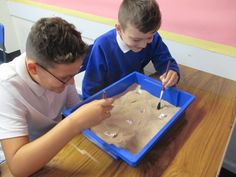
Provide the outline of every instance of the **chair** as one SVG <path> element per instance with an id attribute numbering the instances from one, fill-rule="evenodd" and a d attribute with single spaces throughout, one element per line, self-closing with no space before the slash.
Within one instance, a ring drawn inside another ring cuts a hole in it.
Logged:
<path id="1" fill-rule="evenodd" d="M 79 72 L 74 78 L 75 79 L 75 83 L 77 91 L 80 96 L 81 100 L 82 98 L 82 84 L 85 73 L 85 72 L 89 58 L 91 50 L 92 50 L 93 44 L 90 44 L 89 47 L 88 52 L 84 59 Z"/>
<path id="2" fill-rule="evenodd" d="M 0 58 L 0 62 L 5 62 L 3 63 L 7 62 L 6 55 L 5 47 L 5 43 L 4 36 L 5 38 L 4 33 L 4 25 L 0 23 L 0 49 L 2 50 L 2 54 L 3 58 Z"/>

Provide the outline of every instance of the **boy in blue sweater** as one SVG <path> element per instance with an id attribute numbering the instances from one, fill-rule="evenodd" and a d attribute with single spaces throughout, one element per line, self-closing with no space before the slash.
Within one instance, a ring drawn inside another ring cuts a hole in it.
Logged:
<path id="1" fill-rule="evenodd" d="M 175 60 L 171 55 L 167 47 L 162 40 L 162 39 L 157 31 L 160 27 L 161 23 L 161 15 L 158 4 L 155 0 L 123 0 L 120 6 L 118 16 L 118 24 L 115 25 L 115 29 L 109 31 L 96 39 L 91 50 L 88 60 L 82 88 L 84 100 L 85 99 L 90 96 L 134 71 L 143 72 L 143 68 L 151 61 L 159 75 L 164 87 L 169 87 L 175 85 L 178 81 L 180 76 L 178 66 Z M 171 61 L 169 73 L 165 76 L 166 68 L 169 60 Z"/>

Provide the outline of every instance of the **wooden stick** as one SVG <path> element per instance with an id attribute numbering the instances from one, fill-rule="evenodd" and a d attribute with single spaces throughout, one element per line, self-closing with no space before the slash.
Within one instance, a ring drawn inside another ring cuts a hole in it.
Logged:
<path id="1" fill-rule="evenodd" d="M 162 83 L 161 94 L 160 92 L 160 97 L 157 107 L 158 110 L 162 109 L 161 108 L 161 102 L 163 94 L 165 90 L 165 88 L 163 84 Z M 166 70 L 164 77 L 165 79 L 167 75 L 169 70 L 170 65 L 170 61 L 169 59 Z"/>

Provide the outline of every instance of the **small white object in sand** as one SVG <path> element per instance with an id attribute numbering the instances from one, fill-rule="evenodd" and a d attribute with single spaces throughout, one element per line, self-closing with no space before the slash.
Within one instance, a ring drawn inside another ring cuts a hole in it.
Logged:
<path id="1" fill-rule="evenodd" d="M 162 113 L 159 115 L 159 119 L 163 120 L 163 119 L 167 117 L 167 115 Z"/>
<path id="2" fill-rule="evenodd" d="M 105 131 L 104 133 L 106 136 L 114 138 L 115 137 L 119 134 L 118 133 L 117 131 Z"/>
<path id="3" fill-rule="evenodd" d="M 138 86 L 135 91 L 136 91 L 137 94 L 141 94 L 142 92 L 141 88 L 142 87 Z"/>
<path id="4" fill-rule="evenodd" d="M 125 121 L 130 125 L 134 124 L 133 123 L 133 121 L 128 119 Z"/>

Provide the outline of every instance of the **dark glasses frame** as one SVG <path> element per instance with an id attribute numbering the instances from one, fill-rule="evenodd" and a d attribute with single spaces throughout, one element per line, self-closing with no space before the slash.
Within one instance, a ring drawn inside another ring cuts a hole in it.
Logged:
<path id="1" fill-rule="evenodd" d="M 35 64 L 37 65 L 43 69 L 45 71 L 55 78 L 56 80 L 60 82 L 64 85 L 65 85 L 77 74 L 79 73 L 77 73 L 75 74 L 68 79 L 69 80 L 64 81 L 59 78 L 52 73 L 47 69 L 45 67 L 38 63 Z"/>

